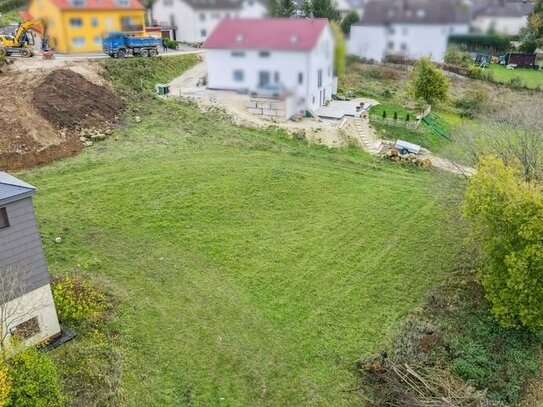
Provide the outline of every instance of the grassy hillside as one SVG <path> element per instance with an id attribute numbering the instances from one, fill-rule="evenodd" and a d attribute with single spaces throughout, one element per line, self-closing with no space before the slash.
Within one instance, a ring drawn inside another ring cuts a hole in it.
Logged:
<path id="1" fill-rule="evenodd" d="M 436 182 L 432 174 L 377 162 L 358 150 L 331 150 L 288 139 L 282 132 L 274 130 L 258 131 L 232 126 L 220 113 L 204 114 L 189 105 L 153 100 L 130 106 L 123 125 L 110 140 L 96 145 L 77 157 L 21 174 L 38 188 L 35 204 L 51 271 L 56 274 L 77 269 L 110 281 L 118 295 L 119 307 L 113 325 L 118 334 L 114 341 L 123 354 L 123 378 L 116 402 L 125 406 L 204 405 L 352 405 L 361 403 L 355 360 L 372 352 L 388 340 L 398 321 L 420 303 L 425 290 L 451 268 L 455 258 L 455 234 L 447 231 L 433 193 Z M 56 351 L 61 363 L 63 353 L 82 344 L 77 340 Z M 63 237 L 63 244 L 52 243 L 56 235 Z M 143 119 L 139 125 L 132 118 L 137 114 Z"/>

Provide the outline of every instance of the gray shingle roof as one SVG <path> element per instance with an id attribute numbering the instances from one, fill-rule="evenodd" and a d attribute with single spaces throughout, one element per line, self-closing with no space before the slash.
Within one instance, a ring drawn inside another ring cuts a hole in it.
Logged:
<path id="1" fill-rule="evenodd" d="M 27 197 L 33 195 L 35 191 L 35 187 L 11 175 L 4 172 L 0 172 L 0 204 L 3 204 Z"/>
<path id="2" fill-rule="evenodd" d="M 370 25 L 383 25 L 395 23 L 420 24 L 438 24 L 469 23 L 469 18 L 468 9 L 457 4 L 456 2 L 447 0 L 405 0 L 401 1 L 389 0 L 370 0 L 365 8 L 361 21 L 355 24 L 363 26 Z"/>
<path id="3" fill-rule="evenodd" d="M 473 15 L 476 17 L 482 16 L 489 17 L 521 17 L 526 16 L 532 11 L 534 7 L 534 3 L 506 3 L 504 4 L 499 4 L 481 5 L 474 7 Z"/>

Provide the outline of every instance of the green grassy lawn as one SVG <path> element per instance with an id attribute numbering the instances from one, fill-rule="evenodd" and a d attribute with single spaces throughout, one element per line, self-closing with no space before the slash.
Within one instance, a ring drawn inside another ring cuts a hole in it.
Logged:
<path id="1" fill-rule="evenodd" d="M 85 268 L 85 273 L 111 282 L 120 305 L 112 323 L 117 335 L 113 338 L 123 355 L 121 388 L 115 402 L 124 406 L 236 405 L 361 405 L 356 360 L 377 350 L 389 340 L 399 321 L 421 303 L 427 289 L 453 267 L 457 254 L 456 234 L 447 229 L 435 193 L 437 182 L 432 173 L 378 162 L 358 149 L 332 150 L 289 139 L 277 130 L 252 130 L 232 125 L 219 114 L 202 114 L 193 106 L 150 100 L 132 106 L 113 138 L 87 149 L 79 156 L 19 174 L 38 188 L 35 203 L 50 270 L 54 274 Z M 55 351 L 61 370 L 64 352 L 83 345 L 79 338 Z M 143 118 L 140 124 L 133 122 L 134 111 Z M 62 245 L 52 242 L 58 235 L 64 239 Z"/>
<path id="2" fill-rule="evenodd" d="M 370 115 L 375 116 L 381 118 L 383 114 L 383 111 L 386 111 L 387 118 L 393 118 L 396 112 L 399 120 L 405 120 L 406 116 L 409 115 L 411 120 L 415 120 L 416 116 L 415 112 L 408 109 L 404 108 L 397 104 L 388 102 L 384 102 L 377 105 L 372 106 L 369 111 Z"/>
<path id="3" fill-rule="evenodd" d="M 518 68 L 513 70 L 509 70 L 504 66 L 496 64 L 490 64 L 485 70 L 492 73 L 494 81 L 510 84 L 513 78 L 519 78 L 521 84 L 532 89 L 543 88 L 543 71 L 539 71 L 527 69 L 522 69 Z"/>

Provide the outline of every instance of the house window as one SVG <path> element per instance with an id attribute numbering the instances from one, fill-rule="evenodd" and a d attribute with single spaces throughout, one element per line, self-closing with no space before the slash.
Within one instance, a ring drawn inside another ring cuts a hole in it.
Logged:
<path id="1" fill-rule="evenodd" d="M 270 57 L 270 52 L 266 51 L 260 51 L 259 54 L 260 57 L 265 58 Z"/>
<path id="2" fill-rule="evenodd" d="M 117 0 L 117 4 L 122 7 L 128 7 L 130 5 L 130 1 L 128 0 Z"/>
<path id="3" fill-rule="evenodd" d="M 389 27 L 388 29 L 388 33 L 392 35 L 396 34 L 395 33 L 395 31 L 394 27 Z"/>
<path id="4" fill-rule="evenodd" d="M 234 70 L 233 74 L 233 78 L 235 82 L 243 82 L 244 80 L 244 72 L 241 70 Z"/>
<path id="5" fill-rule="evenodd" d="M 205 13 L 200 13 L 199 16 L 199 20 L 203 22 L 206 20 L 206 16 Z"/>
<path id="6" fill-rule="evenodd" d="M 4 207 L 5 208 L 0 208 L 0 229 L 9 227 L 9 222 L 6 208 Z"/>
<path id="7" fill-rule="evenodd" d="M 84 7 L 85 5 L 85 0 L 72 0 L 72 5 L 75 7 Z"/>
<path id="8" fill-rule="evenodd" d="M 170 16 L 170 25 L 173 26 L 171 27 L 176 26 L 175 21 L 175 16 L 176 15 L 172 14 Z"/>
<path id="9" fill-rule="evenodd" d="M 407 35 L 408 31 L 408 28 L 406 27 L 405 26 L 402 30 L 403 35 Z"/>
<path id="10" fill-rule="evenodd" d="M 318 70 L 317 74 L 318 78 L 318 86 L 319 88 L 322 87 L 322 70 Z"/>
<path id="11" fill-rule="evenodd" d="M 31 338 L 39 333 L 40 329 L 37 315 L 36 316 L 16 326 L 10 331 L 11 335 L 17 338 L 22 340 L 26 340 Z"/>
<path id="12" fill-rule="evenodd" d="M 274 81 L 275 83 L 279 83 L 280 79 L 280 74 L 277 70 L 274 74 Z"/>
<path id="13" fill-rule="evenodd" d="M 212 19 L 220 19 L 220 14 L 218 13 L 213 13 L 211 16 Z"/>
<path id="14" fill-rule="evenodd" d="M 91 21 L 91 25 L 94 27 L 97 27 L 99 25 L 99 21 L 97 17 L 93 17 Z"/>
<path id="15" fill-rule="evenodd" d="M 82 47 L 85 45 L 85 41 L 86 42 L 84 37 L 75 37 L 73 38 L 72 39 L 72 46 L 77 47 Z"/>
<path id="16" fill-rule="evenodd" d="M 169 7 L 173 6 L 173 0 L 164 0 L 164 5 Z"/>
<path id="17" fill-rule="evenodd" d="M 100 36 L 95 36 L 94 39 L 94 44 L 98 46 L 101 46 L 102 44 L 102 40 Z"/>
<path id="18" fill-rule="evenodd" d="M 402 51 L 406 51 L 407 49 L 407 45 L 406 43 L 402 43 L 401 45 L 401 49 Z"/>
<path id="19" fill-rule="evenodd" d="M 206 37 L 207 35 L 207 31 L 206 29 L 202 29 L 200 33 L 201 37 Z"/>
<path id="20" fill-rule="evenodd" d="M 232 57 L 245 57 L 245 52 L 241 51 L 232 51 L 231 54 Z"/>
<path id="21" fill-rule="evenodd" d="M 301 72 L 299 73 L 298 74 L 298 84 L 302 85 L 303 83 L 303 73 Z"/>
<path id="22" fill-rule="evenodd" d="M 74 28 L 78 28 L 83 26 L 83 22 L 81 18 L 71 18 L 69 21 L 70 26 Z"/>
<path id="23" fill-rule="evenodd" d="M 393 50 L 394 48 L 394 42 L 390 41 L 389 43 L 388 41 L 388 48 L 389 50 Z"/>

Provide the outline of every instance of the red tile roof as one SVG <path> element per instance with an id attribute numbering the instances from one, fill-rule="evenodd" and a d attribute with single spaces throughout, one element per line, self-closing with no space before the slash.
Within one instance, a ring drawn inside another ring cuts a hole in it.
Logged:
<path id="1" fill-rule="evenodd" d="M 144 6 L 137 0 L 128 0 L 129 5 L 125 6 L 121 5 L 115 0 L 85 0 L 85 4 L 82 6 L 74 6 L 71 0 L 52 0 L 52 2 L 58 9 L 65 10 L 111 10 L 115 9 L 138 10 L 145 10 Z"/>
<path id="2" fill-rule="evenodd" d="M 277 18 L 260 18 L 258 19 L 226 19 L 221 21 L 204 44 L 204 48 L 211 49 L 250 49 L 300 51 L 306 51 L 314 48 L 322 32 L 328 25 L 328 19 L 299 19 Z"/>

